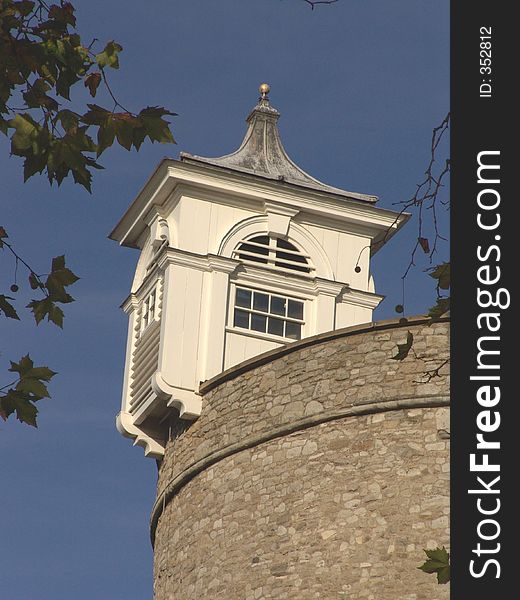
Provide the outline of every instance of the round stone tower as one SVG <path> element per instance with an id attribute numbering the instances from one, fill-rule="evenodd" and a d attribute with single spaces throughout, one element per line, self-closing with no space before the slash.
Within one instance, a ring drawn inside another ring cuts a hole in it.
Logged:
<path id="1" fill-rule="evenodd" d="M 324 333 L 263 353 L 222 372 L 201 385 L 202 411 L 196 422 L 172 418 L 164 458 L 160 461 L 157 499 L 150 518 L 155 557 L 154 600 L 362 599 L 385 600 L 440 600 L 449 598 L 449 590 L 416 568 L 425 560 L 423 549 L 448 545 L 449 483 L 449 366 L 449 323 L 444 319 L 434 324 L 422 317 L 402 322 L 395 320 L 350 327 Z M 412 333 L 413 346 L 404 360 L 395 360 L 399 345 L 404 344 Z"/>

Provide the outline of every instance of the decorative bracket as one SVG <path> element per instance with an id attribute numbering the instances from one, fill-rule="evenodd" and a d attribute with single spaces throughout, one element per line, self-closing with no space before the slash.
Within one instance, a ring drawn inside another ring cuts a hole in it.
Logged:
<path id="1" fill-rule="evenodd" d="M 171 385 L 167 383 L 160 372 L 155 372 L 151 380 L 151 386 L 158 398 L 166 401 L 168 407 L 174 407 L 178 409 L 180 418 L 188 420 L 193 420 L 199 417 L 201 413 L 202 403 L 201 396 L 194 391 L 180 388 Z"/>
<path id="2" fill-rule="evenodd" d="M 287 237 L 291 219 L 299 213 L 299 210 L 270 202 L 265 201 L 264 204 L 264 209 L 268 219 L 268 231 L 270 235 L 276 236 Z"/>
<path id="3" fill-rule="evenodd" d="M 154 437 L 151 432 L 146 432 L 134 424 L 133 417 L 130 413 L 122 411 L 116 416 L 116 429 L 124 436 L 133 439 L 135 445 L 143 447 L 145 456 L 153 458 L 160 458 L 164 455 L 165 443 L 159 438 Z"/>

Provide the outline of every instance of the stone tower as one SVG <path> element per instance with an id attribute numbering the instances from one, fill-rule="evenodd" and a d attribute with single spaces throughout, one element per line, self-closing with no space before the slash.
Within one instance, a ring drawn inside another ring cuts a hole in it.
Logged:
<path id="1" fill-rule="evenodd" d="M 218 599 L 229 600 L 338 598 L 412 600 L 448 597 L 415 567 L 422 561 L 422 548 L 448 543 L 447 375 L 438 368 L 449 351 L 447 321 L 431 325 L 424 317 L 402 322 L 371 323 L 373 310 L 381 300 L 370 274 L 370 258 L 406 221 L 408 216 L 375 207 L 376 197 L 333 188 L 313 178 L 292 162 L 283 148 L 277 128 L 278 113 L 270 104 L 265 83 L 258 103 L 249 115 L 246 136 L 237 151 L 221 158 L 205 158 L 181 152 L 180 160 L 163 160 L 110 236 L 121 244 L 141 249 L 131 294 L 123 306 L 130 318 L 122 404 L 116 426 L 159 462 L 158 497 L 152 512 L 151 531 L 155 555 L 155 600 Z M 400 363 L 392 358 L 409 331 L 414 335 L 414 353 Z"/>

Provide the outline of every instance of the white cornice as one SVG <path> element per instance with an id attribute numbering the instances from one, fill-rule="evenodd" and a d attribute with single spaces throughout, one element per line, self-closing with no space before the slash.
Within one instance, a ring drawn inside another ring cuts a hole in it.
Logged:
<path id="1" fill-rule="evenodd" d="M 332 281 L 320 278 L 316 278 L 314 285 L 318 293 L 326 295 L 335 297 L 339 295 L 342 291 L 345 288 L 346 284 L 341 282 Z"/>
<path id="2" fill-rule="evenodd" d="M 241 263 L 237 260 L 212 254 L 205 255 L 201 255 L 178 249 L 169 247 L 164 247 L 157 257 L 156 262 L 160 269 L 164 269 L 171 264 L 187 267 L 203 271 L 218 271 L 228 273 L 232 273 Z"/>
<path id="3" fill-rule="evenodd" d="M 266 201 L 264 203 L 264 211 L 266 214 L 273 213 L 283 215 L 291 218 L 297 215 L 300 211 L 299 209 L 292 207 L 285 206 L 280 204 Z"/>
<path id="4" fill-rule="evenodd" d="M 146 215 L 154 205 L 163 206 L 175 187 L 182 183 L 208 190 L 210 189 L 230 195 L 258 201 L 264 206 L 266 202 L 290 210 L 294 210 L 360 226 L 372 232 L 370 237 L 377 238 L 379 242 L 386 242 L 408 219 L 410 215 L 376 207 L 371 203 L 293 186 L 282 182 L 266 180 L 254 176 L 200 164 L 186 163 L 171 159 L 165 159 L 160 164 L 112 232 L 109 237 L 117 241 L 122 245 L 133 246 L 146 225 Z"/>
<path id="5" fill-rule="evenodd" d="M 345 304 L 349 304 L 371 309 L 375 309 L 385 297 L 385 296 L 370 292 L 346 287 L 341 298 L 341 302 Z"/>
<path id="6" fill-rule="evenodd" d="M 138 299 L 136 294 L 132 293 L 131 293 L 122 303 L 120 308 L 127 314 L 131 313 L 134 310 L 138 307 L 139 303 Z"/>

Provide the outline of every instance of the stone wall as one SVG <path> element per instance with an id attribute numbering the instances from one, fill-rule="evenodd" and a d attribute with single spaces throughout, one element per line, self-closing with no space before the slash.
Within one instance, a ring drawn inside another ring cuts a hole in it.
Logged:
<path id="1" fill-rule="evenodd" d="M 158 494 L 151 521 L 155 555 L 155 600 L 221 599 L 230 600 L 337 598 L 387 600 L 433 600 L 449 598 L 449 589 L 415 568 L 424 560 L 423 548 L 449 544 L 448 365 L 441 367 L 449 353 L 449 325 L 446 321 L 431 325 L 419 317 L 402 324 L 395 321 L 369 324 L 316 336 L 252 359 L 202 385 L 203 413 L 195 423 L 172 421 L 168 447 L 159 471 Z M 392 359 L 410 331 L 414 336 L 413 350 L 403 362 Z"/>

